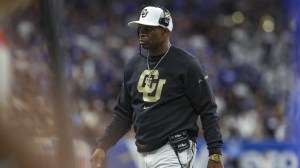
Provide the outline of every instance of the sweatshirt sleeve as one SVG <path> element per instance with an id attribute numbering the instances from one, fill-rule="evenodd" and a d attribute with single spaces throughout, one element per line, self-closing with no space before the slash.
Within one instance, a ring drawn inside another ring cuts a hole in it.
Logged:
<path id="1" fill-rule="evenodd" d="M 222 138 L 219 126 L 219 117 L 216 112 L 217 107 L 213 93 L 212 87 L 210 83 L 209 78 L 206 73 L 203 64 L 199 61 L 194 60 L 188 68 L 186 72 L 185 79 L 185 88 L 187 96 L 196 112 L 200 116 L 202 124 L 202 128 L 204 132 L 204 137 L 206 141 L 208 150 L 209 150 L 209 155 L 214 154 L 221 154 Z"/>
<path id="2" fill-rule="evenodd" d="M 115 145 L 120 138 L 121 138 L 130 130 L 132 122 L 132 114 L 131 97 L 127 88 L 125 84 L 123 83 L 122 87 L 117 100 L 117 104 L 114 109 L 113 117 L 111 122 L 106 129 L 105 132 L 102 137 L 98 138 L 98 143 L 97 147 L 102 149 L 106 151 L 111 147 Z"/>

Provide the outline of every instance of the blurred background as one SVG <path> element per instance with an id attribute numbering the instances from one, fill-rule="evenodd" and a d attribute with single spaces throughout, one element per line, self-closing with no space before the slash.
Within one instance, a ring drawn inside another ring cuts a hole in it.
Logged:
<path id="1" fill-rule="evenodd" d="M 226 0 L 172 0 L 156 1 L 104 0 L 64 0 L 63 11 L 60 15 L 62 34 L 61 39 L 64 51 L 60 56 L 64 58 L 62 73 L 65 81 L 67 123 L 70 123 L 70 132 L 74 146 L 74 154 L 77 168 L 88 168 L 90 156 L 96 145 L 96 138 L 101 135 L 111 118 L 123 77 L 124 64 L 139 50 L 136 31 L 127 27 L 129 21 L 138 19 L 141 5 L 152 4 L 167 7 L 173 16 L 174 27 L 171 37 L 171 43 L 180 46 L 203 61 L 214 88 L 219 113 L 221 117 L 220 124 L 224 140 L 223 155 L 225 168 L 300 168 L 300 123 L 300 74 L 300 57 L 298 53 L 299 44 L 299 2 L 295 0 L 246 0 L 242 1 Z M 11 136 L 17 139 L 22 137 L 21 143 L 30 145 L 30 150 L 38 154 L 31 158 L 44 167 L 55 168 L 57 141 L 57 121 L 51 98 L 51 84 L 54 72 L 49 66 L 51 56 L 47 50 L 47 41 L 40 8 L 39 1 L 32 0 L 30 4 L 22 4 L 23 8 L 18 10 L 1 20 L 0 25 L 0 76 L 3 80 L 0 84 L 0 94 L 1 122 L 8 131 L 0 137 Z M 136 168 L 134 138 L 134 132 L 131 131 L 114 147 L 108 152 L 106 168 Z M 200 131 L 195 168 L 205 168 L 208 156 L 202 131 Z M 14 160 L 14 156 L 2 150 L 0 154 L 0 167 L 7 168 L 23 167 Z"/>

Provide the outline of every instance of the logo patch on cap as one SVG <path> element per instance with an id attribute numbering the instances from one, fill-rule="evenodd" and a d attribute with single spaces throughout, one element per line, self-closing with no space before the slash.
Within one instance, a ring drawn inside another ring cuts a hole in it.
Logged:
<path id="1" fill-rule="evenodd" d="M 141 15 L 143 18 L 147 16 L 148 12 L 147 9 L 143 9 L 142 13 L 141 14 Z"/>
<path id="2" fill-rule="evenodd" d="M 168 19 L 170 18 L 170 13 L 166 11 L 164 13 L 165 18 L 169 18 Z"/>

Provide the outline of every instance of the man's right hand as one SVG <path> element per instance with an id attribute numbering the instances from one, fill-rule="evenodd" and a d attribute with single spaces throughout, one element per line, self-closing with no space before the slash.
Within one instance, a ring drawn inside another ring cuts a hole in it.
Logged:
<path id="1" fill-rule="evenodd" d="M 101 168 L 101 167 L 103 163 L 103 161 L 105 157 L 105 151 L 100 148 L 97 148 L 93 154 L 90 160 L 92 168 Z"/>

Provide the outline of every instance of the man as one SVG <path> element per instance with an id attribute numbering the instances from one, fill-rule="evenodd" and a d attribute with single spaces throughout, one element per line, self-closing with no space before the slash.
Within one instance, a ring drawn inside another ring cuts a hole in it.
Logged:
<path id="1" fill-rule="evenodd" d="M 133 124 L 136 135 L 136 144 L 139 155 L 139 163 L 141 168 L 191 168 L 193 163 L 196 152 L 196 142 L 199 128 L 197 125 L 197 119 L 200 114 L 205 137 L 208 147 L 210 158 L 208 162 L 208 168 L 222 168 L 221 155 L 221 151 L 222 141 L 216 111 L 217 107 L 214 98 L 212 89 L 207 75 L 201 62 L 185 51 L 176 46 L 170 44 L 169 37 L 173 27 L 172 19 L 170 13 L 164 8 L 148 6 L 142 10 L 139 20 L 128 23 L 129 27 L 138 27 L 138 35 L 141 47 L 148 51 L 148 55 L 145 56 L 140 53 L 130 59 L 125 69 L 124 80 L 113 115 L 113 120 L 107 128 L 104 134 L 99 140 L 98 146 L 91 159 L 92 168 L 96 168 L 100 167 L 105 156 L 106 151 L 118 141 L 124 134 L 128 132 Z"/>

